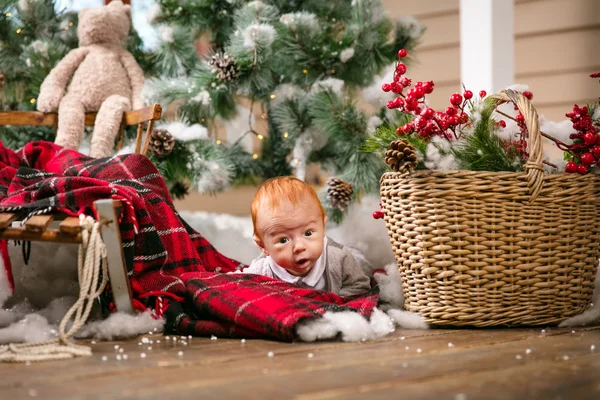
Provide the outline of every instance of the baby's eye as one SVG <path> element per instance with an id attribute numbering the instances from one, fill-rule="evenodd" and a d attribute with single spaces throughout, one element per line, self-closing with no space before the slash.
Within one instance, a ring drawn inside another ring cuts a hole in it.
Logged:
<path id="1" fill-rule="evenodd" d="M 312 236 L 314 232 L 311 230 L 309 230 L 305 232 L 305 236 Z"/>
<path id="2" fill-rule="evenodd" d="M 283 244 L 284 244 L 288 242 L 288 239 L 286 238 L 283 238 L 279 239 L 278 243 Z"/>

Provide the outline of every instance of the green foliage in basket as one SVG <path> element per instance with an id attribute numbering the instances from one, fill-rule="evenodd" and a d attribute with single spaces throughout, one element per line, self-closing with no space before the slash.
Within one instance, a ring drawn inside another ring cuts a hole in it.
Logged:
<path id="1" fill-rule="evenodd" d="M 477 111 L 475 106 L 471 107 L 471 115 L 478 115 L 477 120 L 471 117 L 472 131 L 468 130 L 464 131 L 459 140 L 452 148 L 452 153 L 457 160 L 460 169 L 476 171 L 507 171 L 518 172 L 522 171 L 522 167 L 523 161 L 517 148 L 516 143 L 509 141 L 504 141 L 499 138 L 497 134 L 499 127 L 493 116 L 495 106 L 493 100 L 488 98 L 481 103 Z"/>

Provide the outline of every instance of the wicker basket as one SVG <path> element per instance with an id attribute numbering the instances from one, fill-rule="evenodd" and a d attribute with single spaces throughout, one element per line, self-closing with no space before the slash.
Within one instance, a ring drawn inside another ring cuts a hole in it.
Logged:
<path id="1" fill-rule="evenodd" d="M 481 327 L 504 325 L 542 325 L 559 323 L 568 317 L 581 313 L 589 307 L 593 291 L 599 253 L 600 233 L 600 178 L 594 174 L 544 174 L 542 166 L 542 146 L 537 114 L 529 101 L 519 93 L 507 90 L 493 97 L 499 102 L 513 101 L 523 114 L 530 134 L 529 140 L 530 158 L 525 168 L 527 172 L 417 171 L 411 174 L 386 173 L 382 176 L 380 194 L 386 223 L 403 282 L 405 309 L 419 313 L 432 325 L 474 326 Z"/>

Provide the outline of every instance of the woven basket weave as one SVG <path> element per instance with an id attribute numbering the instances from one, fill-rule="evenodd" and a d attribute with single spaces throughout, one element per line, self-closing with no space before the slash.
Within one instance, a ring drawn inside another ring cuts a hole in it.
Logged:
<path id="1" fill-rule="evenodd" d="M 493 97 L 499 102 L 514 102 L 524 116 L 529 133 L 528 146 L 531 156 L 525 167 L 526 172 L 418 171 L 411 174 L 390 172 L 382 175 L 380 192 L 385 220 L 402 278 L 406 309 L 421 314 L 429 324 L 459 326 L 542 325 L 558 323 L 587 309 L 590 304 L 598 262 L 600 238 L 600 178 L 595 174 L 544 174 L 542 166 L 542 146 L 537 114 L 529 101 L 519 93 L 508 90 Z"/>

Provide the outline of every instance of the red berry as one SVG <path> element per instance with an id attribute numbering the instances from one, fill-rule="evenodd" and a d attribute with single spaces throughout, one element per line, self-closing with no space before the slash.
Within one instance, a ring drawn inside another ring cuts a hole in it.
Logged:
<path id="1" fill-rule="evenodd" d="M 397 82 L 393 82 L 390 84 L 390 88 L 393 93 L 399 94 L 402 90 L 403 89 L 401 85 L 400 86 Z"/>
<path id="2" fill-rule="evenodd" d="M 591 146 L 595 144 L 597 139 L 596 135 L 595 135 L 590 132 L 589 132 L 584 135 L 584 141 L 587 146 Z"/>
<path id="3" fill-rule="evenodd" d="M 382 90 L 385 92 L 389 92 L 391 89 L 392 88 L 390 84 L 386 83 L 385 82 L 382 86 Z"/>
<path id="4" fill-rule="evenodd" d="M 565 167 L 565 171 L 568 173 L 573 173 L 577 172 L 578 168 L 577 164 L 576 163 L 571 161 L 572 162 L 568 162 Z"/>
<path id="5" fill-rule="evenodd" d="M 421 86 L 419 86 L 414 88 L 415 90 L 415 96 L 418 98 L 422 98 L 424 96 L 425 92 L 423 87 Z"/>
<path id="6" fill-rule="evenodd" d="M 582 164 L 587 167 L 588 166 L 592 165 L 595 161 L 595 158 L 592 153 L 588 152 L 584 153 L 583 153 L 580 158 Z"/>
<path id="7" fill-rule="evenodd" d="M 523 92 L 524 98 L 525 96 L 528 100 L 532 100 L 533 96 L 533 93 L 529 91 L 525 91 Z"/>
<path id="8" fill-rule="evenodd" d="M 434 82 L 432 81 L 428 81 L 424 83 L 423 88 L 425 93 L 428 94 L 432 93 L 434 88 Z"/>
<path id="9" fill-rule="evenodd" d="M 384 218 L 384 215 L 382 211 L 374 211 L 372 215 L 374 219 L 380 219 Z"/>
<path id="10" fill-rule="evenodd" d="M 399 83 L 404 87 L 407 87 L 411 86 L 411 79 L 410 79 L 406 77 L 402 77 Z"/>
<path id="11" fill-rule="evenodd" d="M 396 129 L 396 133 L 397 135 L 401 135 L 405 133 L 402 126 L 398 126 Z"/>
<path id="12" fill-rule="evenodd" d="M 403 128 L 403 132 L 407 133 L 405 134 L 409 134 L 413 132 L 414 132 L 414 127 L 412 123 L 408 123 L 404 125 L 403 124 L 402 130 Z"/>
<path id="13" fill-rule="evenodd" d="M 416 122 L 416 126 L 418 129 L 422 129 L 426 126 L 427 122 L 427 121 L 425 118 L 419 117 L 414 121 Z"/>
<path id="14" fill-rule="evenodd" d="M 405 106 L 406 110 L 411 111 L 415 110 L 418 106 L 418 103 L 415 101 L 414 100 L 408 101 L 408 98 Z"/>
<path id="15" fill-rule="evenodd" d="M 468 90 L 465 90 L 463 94 L 464 98 L 467 100 L 471 99 L 473 96 L 473 95 L 472 91 Z"/>
<path id="16" fill-rule="evenodd" d="M 479 93 L 479 96 L 483 98 L 484 97 L 488 94 L 487 93 L 485 90 L 481 90 Z"/>
<path id="17" fill-rule="evenodd" d="M 459 119 L 455 114 L 454 116 L 450 116 L 448 119 L 448 123 L 451 125 L 457 125 L 459 123 Z"/>
<path id="18" fill-rule="evenodd" d="M 435 114 L 435 112 L 432 108 L 428 107 L 429 108 L 424 109 L 421 114 L 424 117 L 428 119 L 432 119 Z"/>
<path id="19" fill-rule="evenodd" d="M 415 114 L 417 115 L 421 114 L 422 109 L 420 109 L 422 108 L 417 106 L 414 111 Z"/>
<path id="20" fill-rule="evenodd" d="M 460 105 L 462 102 L 462 96 L 460 95 L 461 94 L 455 93 L 450 96 L 450 103 L 456 106 Z"/>
<path id="21" fill-rule="evenodd" d="M 401 75 L 405 74 L 407 70 L 406 64 L 400 63 L 396 66 L 396 72 Z"/>
<path id="22" fill-rule="evenodd" d="M 578 173 L 582 175 L 584 175 L 588 172 L 588 168 L 586 166 L 582 165 L 578 165 L 577 170 Z"/>
<path id="23" fill-rule="evenodd" d="M 593 147 L 592 150 L 591 150 L 595 157 L 600 158 L 600 146 L 595 146 L 597 147 Z"/>
<path id="24" fill-rule="evenodd" d="M 457 110 L 453 107 L 447 107 L 446 111 L 445 111 L 448 116 L 451 116 L 456 114 Z"/>
<path id="25" fill-rule="evenodd" d="M 403 58 L 407 56 L 407 50 L 405 49 L 400 49 L 398 52 L 398 56 L 399 58 Z"/>
<path id="26" fill-rule="evenodd" d="M 503 128 L 507 127 L 506 126 L 506 122 L 504 120 L 500 120 L 499 123 L 499 125 Z"/>
<path id="27" fill-rule="evenodd" d="M 394 109 L 396 107 L 395 102 L 394 100 L 391 100 L 386 103 L 386 107 L 389 109 Z"/>
<path id="28" fill-rule="evenodd" d="M 519 122 L 524 122 L 524 116 L 520 113 L 514 118 Z"/>
<path id="29" fill-rule="evenodd" d="M 404 101 L 401 97 L 397 97 L 394 101 L 395 102 L 395 106 L 396 108 L 400 108 L 404 106 L 405 102 Z"/>

